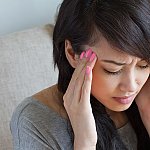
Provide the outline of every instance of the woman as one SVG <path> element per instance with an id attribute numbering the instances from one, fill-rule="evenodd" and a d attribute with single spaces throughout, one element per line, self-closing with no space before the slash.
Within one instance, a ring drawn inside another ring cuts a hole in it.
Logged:
<path id="1" fill-rule="evenodd" d="M 13 115 L 11 122 L 11 129 L 13 137 L 15 149 L 54 149 L 97 150 L 146 150 L 150 149 L 150 95 L 148 91 L 150 90 L 150 81 L 149 77 L 150 71 L 149 65 L 150 61 L 150 4 L 148 0 L 95 0 L 64 0 L 60 8 L 53 35 L 53 46 L 54 66 L 59 68 L 59 72 L 58 83 L 28 98 L 19 105 Z"/>

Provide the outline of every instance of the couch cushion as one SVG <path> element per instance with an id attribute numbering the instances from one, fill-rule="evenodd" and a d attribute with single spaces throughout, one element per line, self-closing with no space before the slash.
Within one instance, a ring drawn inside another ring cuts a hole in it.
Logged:
<path id="1" fill-rule="evenodd" d="M 48 87 L 53 84 L 57 83 L 58 70 L 54 71 L 53 67 L 52 52 L 52 34 L 53 28 L 51 25 L 47 25 L 43 27 L 38 27 L 19 32 L 14 33 L 6 36 L 0 37 L 0 67 L 1 71 L 0 76 L 0 119 L 0 147 L 2 150 L 7 149 L 12 149 L 12 143 L 10 131 L 9 127 L 9 123 L 12 113 L 17 105 L 26 97 L 38 92 L 43 89 Z"/>

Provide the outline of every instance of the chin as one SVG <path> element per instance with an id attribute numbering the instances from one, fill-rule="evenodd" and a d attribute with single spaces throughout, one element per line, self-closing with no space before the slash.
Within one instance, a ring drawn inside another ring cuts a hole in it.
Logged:
<path id="1" fill-rule="evenodd" d="M 113 111 L 119 112 L 127 110 L 131 105 L 133 103 L 130 103 L 130 104 L 122 106 L 119 106 L 113 109 L 114 110 L 110 109 Z"/>

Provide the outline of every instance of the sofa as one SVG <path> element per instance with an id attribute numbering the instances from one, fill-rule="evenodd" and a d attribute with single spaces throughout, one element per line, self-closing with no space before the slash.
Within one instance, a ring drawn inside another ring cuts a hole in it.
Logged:
<path id="1" fill-rule="evenodd" d="M 9 150 L 13 149 L 12 142 L 12 138 L 9 123 L 13 112 L 16 107 L 23 99 L 36 93 L 56 83 L 58 75 L 58 69 L 54 70 L 53 64 L 52 53 L 53 46 L 52 45 L 52 40 L 53 26 L 49 24 L 41 27 L 36 27 L 22 31 L 17 32 L 6 35 L 0 37 L 0 95 L 0 150 Z"/>

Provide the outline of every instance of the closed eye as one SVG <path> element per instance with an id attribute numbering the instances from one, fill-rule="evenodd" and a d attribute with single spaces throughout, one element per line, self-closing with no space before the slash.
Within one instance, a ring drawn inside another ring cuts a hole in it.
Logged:
<path id="1" fill-rule="evenodd" d="M 118 70 L 120 71 L 113 72 L 109 71 L 105 69 L 104 68 L 104 72 L 110 75 L 117 75 L 121 73 L 122 69 Z"/>
<path id="2" fill-rule="evenodd" d="M 145 69 L 150 67 L 149 66 L 147 63 L 147 65 L 139 66 L 141 69 Z"/>

